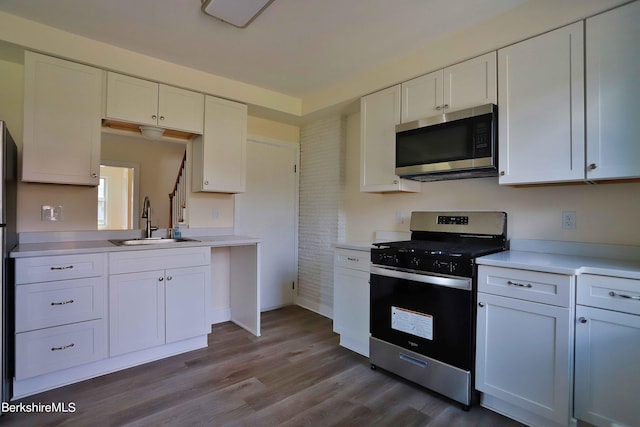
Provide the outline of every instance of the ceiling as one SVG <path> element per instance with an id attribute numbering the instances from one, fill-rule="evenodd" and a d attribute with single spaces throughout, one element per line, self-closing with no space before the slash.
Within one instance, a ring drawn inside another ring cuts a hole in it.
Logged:
<path id="1" fill-rule="evenodd" d="M 200 9 L 201 0 L 1 0 L 0 10 L 15 15 L 76 34 L 175 63 L 297 97 L 326 88 L 415 50 L 434 39 L 447 35 L 506 11 L 527 0 L 276 0 L 245 29 L 240 29 L 204 14 Z"/>

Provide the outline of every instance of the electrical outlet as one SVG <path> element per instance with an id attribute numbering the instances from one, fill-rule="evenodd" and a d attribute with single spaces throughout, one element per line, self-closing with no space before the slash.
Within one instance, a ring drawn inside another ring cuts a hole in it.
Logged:
<path id="1" fill-rule="evenodd" d="M 568 230 L 572 230 L 576 229 L 576 212 L 572 211 L 563 211 L 562 214 L 562 228 Z"/>
<path id="2" fill-rule="evenodd" d="M 41 205 L 41 221 L 54 222 L 62 221 L 62 206 Z"/>

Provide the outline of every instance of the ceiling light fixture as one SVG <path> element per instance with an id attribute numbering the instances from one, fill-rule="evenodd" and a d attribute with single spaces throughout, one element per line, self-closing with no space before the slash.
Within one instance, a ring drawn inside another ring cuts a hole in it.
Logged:
<path id="1" fill-rule="evenodd" d="M 139 126 L 142 135 L 145 139 L 152 140 L 158 140 L 162 137 L 165 130 L 165 129 L 153 126 Z"/>
<path id="2" fill-rule="evenodd" d="M 274 0 L 202 0 L 202 4 L 201 8 L 204 13 L 240 28 L 245 28 Z"/>

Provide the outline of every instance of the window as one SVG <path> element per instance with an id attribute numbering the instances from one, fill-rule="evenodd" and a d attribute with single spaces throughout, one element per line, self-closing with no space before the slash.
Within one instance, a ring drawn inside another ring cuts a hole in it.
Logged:
<path id="1" fill-rule="evenodd" d="M 98 191 L 98 229 L 105 228 L 107 221 L 106 214 L 107 210 L 106 208 L 107 202 L 107 196 L 106 198 L 107 190 L 106 191 L 107 183 L 107 177 L 101 176 L 99 180 Z"/>

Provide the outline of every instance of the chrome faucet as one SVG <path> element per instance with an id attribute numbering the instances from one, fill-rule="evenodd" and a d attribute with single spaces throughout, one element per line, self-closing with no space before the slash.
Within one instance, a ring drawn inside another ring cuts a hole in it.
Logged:
<path id="1" fill-rule="evenodd" d="M 146 225 L 144 238 L 152 238 L 152 232 L 159 228 L 151 226 L 151 205 L 148 196 L 145 196 L 143 204 L 143 210 L 142 208 L 141 218 L 146 219 Z"/>

